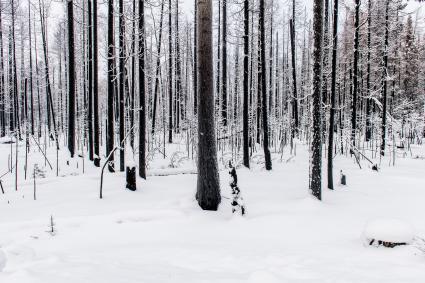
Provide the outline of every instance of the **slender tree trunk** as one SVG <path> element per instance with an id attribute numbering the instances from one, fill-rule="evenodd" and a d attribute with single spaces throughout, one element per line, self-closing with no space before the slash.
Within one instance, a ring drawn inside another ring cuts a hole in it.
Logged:
<path id="1" fill-rule="evenodd" d="M 386 0 L 385 24 L 384 52 L 383 63 L 384 63 L 383 76 L 383 80 L 382 111 L 382 116 L 381 139 L 381 146 L 380 151 L 382 156 L 386 155 L 385 154 L 386 136 L 386 127 L 387 105 L 387 90 L 388 68 L 388 52 L 389 46 L 388 48 L 389 40 L 389 1 L 391 0 Z"/>
<path id="2" fill-rule="evenodd" d="M 320 200 L 321 200 L 322 156 L 322 149 L 321 112 L 322 107 L 321 106 L 322 99 L 321 99 L 322 59 L 322 52 L 323 22 L 323 0 L 314 0 L 313 9 L 314 16 L 313 23 L 314 42 L 313 51 L 313 130 L 313 137 L 311 145 L 312 156 L 311 165 L 311 173 L 310 188 L 313 195 Z"/>
<path id="3" fill-rule="evenodd" d="M 338 37 L 338 0 L 334 0 L 333 25 L 333 43 L 332 56 L 331 91 L 330 98 L 331 102 L 329 122 L 328 150 L 328 188 L 332 190 L 334 189 L 333 178 L 333 148 L 334 144 L 335 120 L 335 113 L 336 85 L 336 73 L 337 59 Z"/>
<path id="4" fill-rule="evenodd" d="M 121 145 L 120 148 L 120 171 L 124 173 L 125 167 L 125 160 L 124 156 L 125 152 L 124 147 L 125 149 L 125 144 L 121 144 L 124 139 L 125 135 L 125 124 L 124 126 L 125 121 L 124 96 L 124 89 L 126 76 L 125 75 L 125 55 L 126 57 L 125 50 L 125 32 L 124 11 L 124 7 L 123 0 L 119 0 L 119 141 Z"/>
<path id="5" fill-rule="evenodd" d="M 291 49 L 292 72 L 293 82 L 293 88 L 292 109 L 292 137 L 295 137 L 298 133 L 299 124 L 298 113 L 298 99 L 297 88 L 296 67 L 296 60 L 295 39 L 295 26 L 294 19 L 290 19 L 290 27 Z"/>
<path id="6" fill-rule="evenodd" d="M 249 69 L 248 71 L 249 65 L 249 0 L 244 0 L 244 58 L 243 62 L 244 66 L 243 85 L 243 162 L 244 166 L 248 168 L 250 167 L 249 162 L 249 94 L 248 96 L 249 88 Z"/>
<path id="7" fill-rule="evenodd" d="M 221 20 L 223 21 L 222 26 L 222 65 L 222 75 L 221 79 L 222 83 L 222 105 L 221 109 L 222 117 L 222 123 L 223 127 L 227 127 L 227 0 L 223 0 L 222 15 L 223 19 Z"/>
<path id="8" fill-rule="evenodd" d="M 160 67 L 161 69 L 160 63 L 161 63 L 160 59 L 162 39 L 163 20 L 164 10 L 164 4 L 165 0 L 162 0 L 161 3 L 160 28 L 159 26 L 159 38 L 157 42 L 158 46 L 157 51 L 156 72 L 155 76 L 154 97 L 153 105 L 152 118 L 152 137 L 154 137 L 156 118 L 157 104 L 159 87 L 160 79 Z"/>
<path id="9" fill-rule="evenodd" d="M 98 90 L 98 42 L 97 37 L 98 39 L 97 22 L 97 0 L 93 0 L 93 52 L 92 50 L 93 56 L 93 118 L 94 126 L 93 124 L 94 140 L 94 164 L 96 167 L 100 167 L 100 158 L 99 151 L 100 143 L 99 138 L 100 140 L 99 127 L 99 113 Z"/>
<path id="10" fill-rule="evenodd" d="M 198 4 L 198 44 L 199 48 L 198 52 L 199 84 L 198 131 L 198 167 L 197 190 L 196 197 L 201 208 L 205 210 L 217 210 L 221 201 L 219 175 L 218 170 L 215 132 L 214 113 L 214 95 L 213 72 L 212 26 L 212 0 L 197 0 Z"/>
<path id="11" fill-rule="evenodd" d="M 268 121 L 267 98 L 267 93 L 266 70 L 266 58 L 265 53 L 266 47 L 265 24 L 265 0 L 260 0 L 260 11 L 259 15 L 260 27 L 261 57 L 261 80 L 262 102 L 262 108 L 263 140 L 263 144 L 265 160 L 265 166 L 266 170 L 271 170 L 272 168 L 271 156 L 269 148 L 269 130 Z"/>
<path id="12" fill-rule="evenodd" d="M 359 46 L 359 32 L 360 24 L 359 20 L 360 6 L 360 0 L 355 0 L 355 21 L 354 25 L 355 30 L 354 41 L 354 52 L 353 75 L 353 83 L 352 106 L 352 110 L 351 125 L 352 123 L 351 139 L 352 147 L 356 145 L 355 139 L 357 130 L 357 105 L 358 83 L 358 76 Z"/>
<path id="13" fill-rule="evenodd" d="M 93 37 L 92 14 L 92 1 L 88 0 L 88 58 L 88 111 L 87 115 L 88 115 L 87 119 L 88 125 L 88 138 L 89 144 L 88 142 L 89 152 L 89 158 L 92 162 L 94 159 L 94 154 L 93 149 L 94 145 L 93 136 Z"/>
<path id="14" fill-rule="evenodd" d="M 3 37 L 2 16 L 2 11 L 3 7 L 0 1 L 0 128 L 0 136 L 3 137 L 6 135 L 6 126 L 5 105 L 6 101 L 5 96 L 5 77 L 4 60 L 3 41 Z"/>
<path id="15" fill-rule="evenodd" d="M 67 0 L 68 25 L 68 64 L 69 68 L 68 73 L 69 77 L 68 78 L 69 85 L 68 96 L 69 101 L 68 104 L 69 109 L 68 126 L 68 148 L 70 152 L 72 158 L 74 157 L 75 149 L 75 87 L 75 66 L 74 43 L 74 27 L 73 4 L 72 0 Z"/>
<path id="16" fill-rule="evenodd" d="M 169 23 L 168 44 L 168 56 L 169 54 L 168 63 L 168 96 L 169 100 L 168 111 L 168 142 L 172 144 L 172 140 L 173 118 L 173 75 L 172 77 L 173 72 L 172 47 L 173 49 L 172 42 L 172 7 L 171 0 L 169 0 L 169 11 L 168 15 L 169 17 L 168 21 L 169 19 L 168 25 Z"/>
<path id="17" fill-rule="evenodd" d="M 114 1 L 112 0 L 108 0 L 108 34 L 107 38 L 108 48 L 108 57 L 107 62 L 108 66 L 107 81 L 108 86 L 107 103 L 107 122 L 106 153 L 109 158 L 110 159 L 106 161 L 110 163 L 109 164 L 108 168 L 110 172 L 114 172 L 114 158 L 113 154 L 114 142 L 114 84 L 114 77 L 114 50 Z"/>
<path id="18" fill-rule="evenodd" d="M 371 118 L 371 106 L 372 100 L 370 97 L 370 87 L 371 87 L 370 83 L 371 61 L 371 4 L 372 0 L 368 0 L 368 19 L 367 46 L 367 66 L 366 87 L 366 93 L 367 91 L 366 100 L 366 133 L 365 138 L 367 142 L 370 141 L 372 135 Z"/>
<path id="19" fill-rule="evenodd" d="M 146 179 L 146 117 L 147 113 L 146 109 L 145 74 L 145 29 L 144 0 L 139 0 L 139 23 L 138 27 L 139 31 L 138 39 L 139 47 L 138 57 L 139 61 L 139 121 L 139 177 Z"/>

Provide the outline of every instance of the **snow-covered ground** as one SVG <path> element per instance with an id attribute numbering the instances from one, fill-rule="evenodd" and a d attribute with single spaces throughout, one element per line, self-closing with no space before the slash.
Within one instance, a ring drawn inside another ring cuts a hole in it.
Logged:
<path id="1" fill-rule="evenodd" d="M 397 219 L 412 228 L 416 237 L 425 237 L 425 147 L 412 147 L 412 154 L 397 159 L 395 168 L 387 159 L 382 159 L 380 172 L 372 171 L 366 161 L 362 159 L 362 171 L 350 157 L 337 156 L 335 160 L 336 182 L 341 169 L 347 176 L 347 187 L 338 186 L 335 191 L 323 190 L 323 202 L 317 201 L 310 196 L 308 190 L 308 154 L 306 145 L 298 144 L 296 157 L 290 159 L 287 150 L 281 163 L 279 154 L 274 154 L 273 171 L 267 172 L 254 163 L 252 170 L 238 169 L 239 184 L 248 214 L 244 217 L 231 214 L 229 178 L 226 170 L 221 171 L 223 200 L 218 212 L 201 211 L 194 198 L 196 183 L 195 167 L 193 161 L 183 161 L 182 168 L 168 169 L 169 160 L 161 161 L 160 156 L 151 166 L 151 175 L 147 181 L 138 180 L 138 189 L 135 193 L 124 189 L 124 175 L 105 173 L 104 199 L 98 199 L 100 171 L 86 161 L 83 174 L 82 158 L 77 158 L 66 165 L 66 150 L 60 151 L 60 177 L 47 167 L 46 178 L 36 177 L 37 201 L 33 201 L 33 178 L 24 179 L 24 148 L 20 145 L 18 165 L 19 171 L 18 192 L 15 191 L 14 173 L 1 177 L 6 194 L 0 194 L 0 283 L 43 283 L 145 282 L 224 283 L 250 282 L 263 283 L 286 282 L 425 282 L 425 254 L 412 245 L 397 247 L 393 249 L 365 245 L 362 234 L 366 224 L 381 218 Z M 0 143 L 0 175 L 7 171 L 10 145 Z M 29 158 L 31 172 L 36 161 L 44 169 L 44 162 L 34 143 Z M 49 149 L 49 159 L 55 169 L 55 153 L 52 145 Z M 51 216 L 53 216 L 55 235 L 48 234 Z M 161 172 L 178 174 L 170 176 L 160 176 Z"/>

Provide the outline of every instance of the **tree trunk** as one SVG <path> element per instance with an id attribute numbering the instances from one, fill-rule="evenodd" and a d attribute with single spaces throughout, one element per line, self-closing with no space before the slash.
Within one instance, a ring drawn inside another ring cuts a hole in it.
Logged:
<path id="1" fill-rule="evenodd" d="M 271 170 L 272 168 L 271 156 L 269 148 L 269 132 L 268 121 L 267 98 L 267 93 L 266 70 L 266 59 L 265 52 L 266 48 L 265 23 L 265 0 L 260 0 L 260 12 L 259 16 L 260 26 L 260 39 L 261 47 L 260 45 L 261 53 L 261 81 L 262 103 L 262 113 L 263 135 L 263 144 L 265 160 L 265 166 L 266 170 Z"/>
<path id="2" fill-rule="evenodd" d="M 385 29 L 384 50 L 384 54 L 383 61 L 384 65 L 383 74 L 383 85 L 382 106 L 383 104 L 382 111 L 382 117 L 381 138 L 381 146 L 380 151 L 382 156 L 386 155 L 385 154 L 386 134 L 386 127 L 387 105 L 387 90 L 388 68 L 388 59 L 389 27 L 389 0 L 386 0 L 385 24 Z"/>
<path id="3" fill-rule="evenodd" d="M 333 26 L 333 43 L 332 58 L 331 91 L 330 98 L 331 102 L 329 122 L 328 150 L 328 188 L 332 190 L 334 189 L 333 178 L 333 153 L 335 125 L 335 114 L 336 82 L 336 73 L 337 59 L 338 37 L 338 0 L 334 0 Z"/>
<path id="4" fill-rule="evenodd" d="M 145 81 L 145 29 L 144 0 L 140 0 L 139 3 L 139 39 L 138 37 L 139 49 L 138 55 L 139 61 L 139 125 L 139 177 L 146 179 L 146 113 L 146 95 L 145 88 L 146 90 Z"/>
<path id="5" fill-rule="evenodd" d="M 99 125 L 99 113 L 98 90 L 98 42 L 97 37 L 98 39 L 97 22 L 97 0 L 93 0 L 93 118 L 94 126 L 93 124 L 94 144 L 94 164 L 96 167 L 100 167 L 100 157 L 99 153 L 100 141 L 99 142 L 100 137 L 99 130 L 100 132 Z"/>
<path id="6" fill-rule="evenodd" d="M 313 54 L 313 130 L 313 137 L 311 145 L 312 156 L 311 165 L 311 174 L 310 187 L 313 195 L 321 201 L 321 187 L 322 163 L 322 146 L 321 115 L 321 101 L 322 103 L 321 94 L 321 76 L 322 72 L 321 68 L 322 60 L 322 47 L 323 25 L 323 0 L 314 0 L 313 13 L 314 13 L 313 26 L 314 39 Z"/>
<path id="7" fill-rule="evenodd" d="M 355 30 L 354 43 L 354 52 L 353 75 L 353 83 L 352 106 L 352 110 L 351 125 L 352 123 L 351 139 L 352 147 L 356 145 L 355 139 L 357 130 L 357 104 L 358 82 L 358 76 L 359 46 L 359 29 L 360 25 L 359 21 L 360 5 L 360 0 L 355 0 L 355 22 L 354 26 Z"/>
<path id="8" fill-rule="evenodd" d="M 243 62 L 244 66 L 243 87 L 243 163 L 245 167 L 249 168 L 249 107 L 249 99 L 248 95 L 249 89 L 249 57 L 249 0 L 244 0 L 244 58 Z"/>
<path id="9" fill-rule="evenodd" d="M 107 102 L 107 125 L 106 148 L 106 155 L 111 157 L 107 160 L 109 164 L 108 168 L 110 172 L 114 172 L 114 157 L 112 152 L 114 147 L 114 82 L 114 77 L 113 73 L 114 67 L 114 28 L 114 0 L 108 0 L 108 34 L 107 38 L 108 48 L 108 56 L 107 63 L 108 67 L 107 80 L 108 87 Z"/>
<path id="10" fill-rule="evenodd" d="M 218 170 L 215 132 L 214 113 L 213 109 L 214 105 L 213 65 L 212 34 L 212 0 L 197 0 L 198 4 L 198 16 L 197 20 L 198 24 L 198 61 L 199 86 L 198 119 L 198 167 L 197 190 L 196 197 L 201 208 L 205 210 L 217 210 L 221 201 L 219 175 Z"/>

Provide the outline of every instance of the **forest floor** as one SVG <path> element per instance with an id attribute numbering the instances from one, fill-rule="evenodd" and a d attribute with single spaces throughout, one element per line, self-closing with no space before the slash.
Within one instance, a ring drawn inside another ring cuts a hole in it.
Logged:
<path id="1" fill-rule="evenodd" d="M 32 171 L 36 162 L 40 169 L 36 175 L 37 200 L 33 199 L 33 183 L 32 172 L 24 179 L 25 150 L 21 141 L 18 152 L 18 191 L 15 191 L 15 173 L 1 177 L 5 193 L 0 195 L 0 283 L 41 283 L 91 283 L 98 282 L 125 283 L 156 282 L 213 283 L 336 282 L 425 282 L 425 254 L 412 245 L 389 248 L 368 246 L 361 236 L 367 221 L 383 217 L 396 218 L 413 226 L 418 237 L 425 238 L 425 146 L 413 146 L 407 155 L 399 154 L 394 165 L 387 159 L 382 159 L 379 172 L 373 171 L 366 160 L 361 160 L 362 170 L 351 157 L 338 155 L 335 159 L 336 184 L 341 170 L 347 175 L 347 186 L 337 185 L 334 191 L 327 190 L 324 182 L 322 203 L 314 199 L 308 193 L 308 172 L 309 167 L 307 146 L 298 143 L 296 156 L 292 158 L 286 150 L 281 161 L 280 154 L 274 153 L 273 171 L 267 173 L 260 164 L 253 164 L 252 170 L 238 169 L 239 183 L 247 210 L 246 216 L 233 215 L 231 211 L 229 177 L 226 168 L 220 172 L 223 199 L 218 212 L 201 211 L 194 197 L 196 188 L 195 163 L 175 154 L 163 160 L 159 155 L 150 164 L 148 181 L 138 179 L 138 189 L 135 193 L 125 189 L 124 173 L 105 173 L 103 200 L 99 199 L 100 170 L 86 161 L 83 174 L 82 158 L 76 158 L 66 165 L 67 153 L 65 147 L 59 154 L 60 168 L 59 177 L 55 176 L 56 156 L 53 145 L 48 150 L 48 157 L 53 168 L 45 167 L 43 159 L 36 146 L 32 143 L 28 167 Z M 4 138 L 0 144 L 0 173 L 7 172 L 11 148 Z M 52 215 L 55 234 L 48 233 Z M 184 150 L 184 145 L 175 146 L 170 152 Z M 15 144 L 11 154 L 15 156 Z M 177 168 L 169 168 L 171 163 Z"/>

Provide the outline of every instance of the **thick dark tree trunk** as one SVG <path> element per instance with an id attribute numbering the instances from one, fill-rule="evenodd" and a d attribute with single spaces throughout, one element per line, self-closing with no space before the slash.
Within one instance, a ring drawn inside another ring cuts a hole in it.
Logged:
<path id="1" fill-rule="evenodd" d="M 198 16 L 197 20 L 198 24 L 198 61 L 199 86 L 198 119 L 198 167 L 197 190 L 196 197 L 201 208 L 205 210 L 217 210 L 221 200 L 219 175 L 218 170 L 215 132 L 214 113 L 214 95 L 213 72 L 212 28 L 212 20 L 213 16 L 212 9 L 212 0 L 197 0 L 198 6 Z"/>
<path id="2" fill-rule="evenodd" d="M 263 136 L 263 145 L 265 161 L 265 166 L 266 170 L 271 170 L 272 168 L 271 156 L 269 148 L 269 130 L 268 121 L 267 98 L 267 92 L 266 69 L 266 58 L 265 53 L 266 47 L 265 24 L 265 0 L 260 0 L 260 12 L 259 14 L 260 28 L 261 56 L 260 54 L 261 60 L 261 77 L 262 107 L 262 114 Z"/>
<path id="3" fill-rule="evenodd" d="M 332 58 L 331 89 L 330 100 L 331 104 L 330 109 L 329 125 L 328 148 L 328 188 L 332 190 L 334 189 L 333 178 L 333 149 L 334 145 L 335 119 L 335 113 L 336 87 L 336 73 L 337 59 L 338 37 L 338 0 L 334 0 L 333 25 L 333 41 Z"/>
<path id="4" fill-rule="evenodd" d="M 311 173 L 310 186 L 313 196 L 321 200 L 322 159 L 322 149 L 321 112 L 322 108 L 321 105 L 322 101 L 321 97 L 322 63 L 322 48 L 323 26 L 323 0 L 314 0 L 313 9 L 314 16 L 313 23 L 313 35 L 314 39 L 313 54 L 313 125 L 313 137 L 311 145 L 312 156 L 311 165 Z"/>

